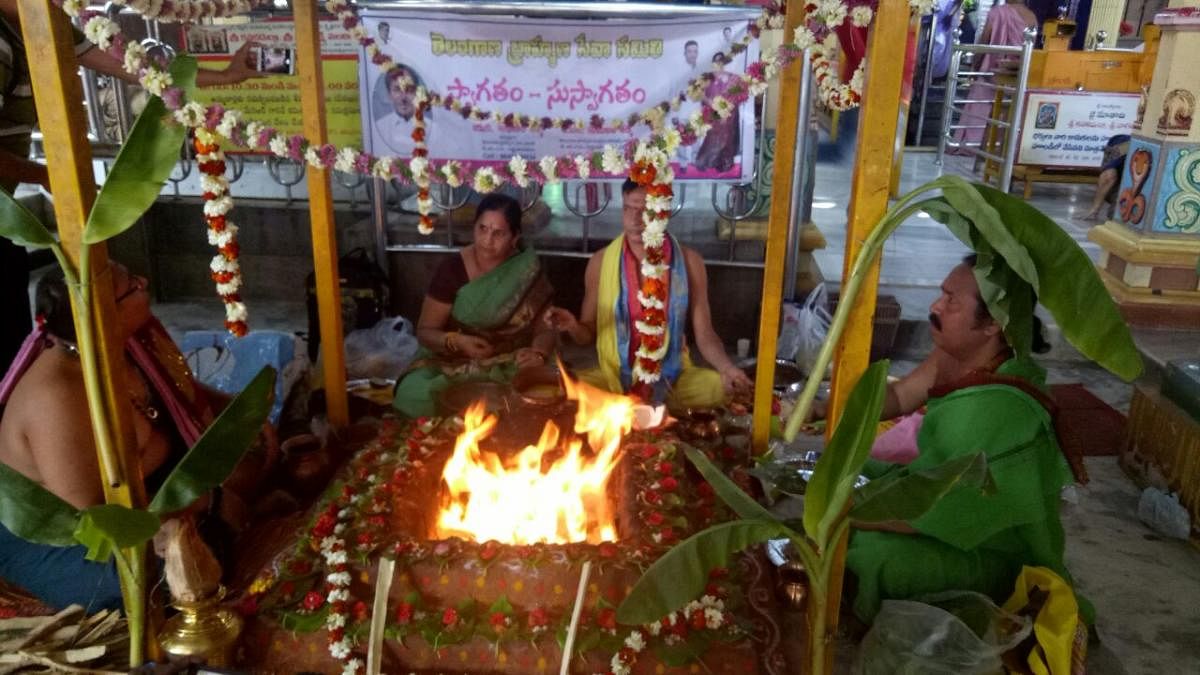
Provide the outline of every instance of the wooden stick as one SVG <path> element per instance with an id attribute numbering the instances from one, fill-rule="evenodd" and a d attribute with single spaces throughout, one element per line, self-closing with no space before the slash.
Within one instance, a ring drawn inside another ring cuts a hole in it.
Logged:
<path id="1" fill-rule="evenodd" d="M 591 560 L 584 562 L 574 604 L 570 626 L 565 641 L 560 668 L 560 675 L 567 675 L 580 619 L 591 568 Z"/>
<path id="2" fill-rule="evenodd" d="M 378 567 L 374 600 L 368 642 L 368 650 L 366 670 L 366 675 L 380 675 L 381 669 L 381 656 L 384 633 L 387 621 L 387 606 L 396 563 L 394 559 L 381 558 Z"/>

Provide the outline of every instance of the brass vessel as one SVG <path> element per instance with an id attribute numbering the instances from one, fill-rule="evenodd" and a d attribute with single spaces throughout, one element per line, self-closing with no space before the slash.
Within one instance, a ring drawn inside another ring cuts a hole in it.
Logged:
<path id="1" fill-rule="evenodd" d="M 219 605 L 225 594 L 225 587 L 221 587 L 207 598 L 191 602 L 177 601 L 172 604 L 180 613 L 168 619 L 159 635 L 159 644 L 168 655 L 179 658 L 202 657 L 209 666 L 226 667 L 233 665 L 237 643 L 244 624 L 243 619 L 233 611 Z"/>

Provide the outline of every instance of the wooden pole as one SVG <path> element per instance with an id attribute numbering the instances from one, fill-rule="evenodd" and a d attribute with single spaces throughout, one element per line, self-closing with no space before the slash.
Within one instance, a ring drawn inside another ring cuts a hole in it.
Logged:
<path id="1" fill-rule="evenodd" d="M 349 417 L 341 315 L 341 301 L 337 242 L 333 213 L 333 203 L 329 171 L 308 165 L 307 174 L 314 265 L 328 420 L 336 428 L 349 424 Z M 297 60 L 304 136 L 314 145 L 324 145 L 327 141 L 327 128 L 325 115 L 323 77 L 320 55 L 320 34 L 315 0 L 296 0 L 293 4 L 297 51 Z"/>
<path id="2" fill-rule="evenodd" d="M 910 12 L 907 2 L 880 2 L 868 37 L 863 101 L 860 108 L 854 171 L 852 180 L 842 280 L 848 279 L 852 265 L 868 233 L 876 227 L 887 209 L 893 165 Z M 879 276 L 879 261 L 877 257 L 862 285 L 858 302 L 852 307 L 847 330 L 834 353 L 834 370 L 826 434 L 831 434 L 844 410 L 850 392 L 868 365 Z M 839 619 L 848 534 L 834 544 L 834 560 L 828 582 L 827 611 L 827 635 L 835 635 Z M 835 649 L 826 649 L 825 672 L 832 672 Z"/>
<path id="3" fill-rule="evenodd" d="M 798 58 L 779 74 L 780 99 L 775 144 L 775 161 L 773 170 L 758 338 L 752 437 L 753 449 L 756 455 L 765 452 L 769 440 L 775 358 L 779 327 L 788 232 L 791 209 L 793 175 L 795 171 L 795 148 L 798 137 L 797 121 L 800 98 L 801 63 Z M 783 33 L 785 42 L 790 43 L 796 27 L 802 24 L 805 15 L 802 0 L 787 0 L 785 27 Z"/>
<path id="4" fill-rule="evenodd" d="M 65 254 L 78 270 L 82 252 L 82 232 L 96 195 L 95 180 L 84 112 L 82 86 L 74 51 L 74 38 L 68 17 L 46 0 L 19 0 L 21 30 L 24 39 L 40 127 L 46 140 L 44 145 L 59 236 Z M 94 302 L 92 313 L 102 390 L 101 401 L 89 401 L 90 406 L 102 409 L 109 422 L 117 455 L 113 475 L 106 471 L 108 462 L 99 457 L 106 502 L 131 507 L 145 507 L 146 499 L 130 405 L 123 387 L 123 345 L 116 329 L 116 313 L 106 245 L 92 244 L 88 253 Z M 80 309 L 71 295 L 78 330 Z"/>

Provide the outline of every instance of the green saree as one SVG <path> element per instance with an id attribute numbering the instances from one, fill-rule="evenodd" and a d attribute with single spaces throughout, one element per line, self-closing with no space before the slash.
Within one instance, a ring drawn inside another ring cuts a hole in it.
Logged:
<path id="1" fill-rule="evenodd" d="M 406 416 L 413 417 L 433 415 L 437 410 L 437 396 L 449 386 L 466 381 L 508 382 L 516 372 L 515 351 L 530 345 L 540 316 L 552 299 L 553 290 L 534 251 L 526 248 L 492 270 L 462 286 L 455 295 L 448 330 L 456 330 L 485 339 L 495 347 L 495 354 L 485 359 L 473 360 L 462 355 L 436 353 L 424 347 L 398 383 L 394 394 L 393 407 Z"/>

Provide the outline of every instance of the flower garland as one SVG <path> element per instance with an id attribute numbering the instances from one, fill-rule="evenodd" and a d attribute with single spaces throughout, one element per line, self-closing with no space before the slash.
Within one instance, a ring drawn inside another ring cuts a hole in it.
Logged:
<path id="1" fill-rule="evenodd" d="M 230 184 L 224 175 L 226 167 L 218 136 L 202 127 L 196 130 L 194 143 L 200 172 L 204 203 L 203 212 L 208 228 L 208 242 L 219 250 L 210 263 L 210 275 L 216 285 L 216 289 L 224 304 L 226 316 L 224 324 L 227 330 L 238 338 L 247 334 L 247 310 L 240 297 L 242 278 L 239 260 L 239 246 L 236 238 L 238 227 L 227 218 L 234 203 L 228 193 Z"/>
<path id="2" fill-rule="evenodd" d="M 253 9 L 255 3 L 245 0 L 115 0 L 115 4 L 129 7 L 145 18 L 167 23 L 194 22 L 203 19 L 230 17 L 245 14 Z M 86 0 L 62 0 L 62 8 L 73 17 L 83 11 L 88 4 Z"/>
<path id="3" fill-rule="evenodd" d="M 650 401 L 654 384 L 661 379 L 662 360 L 666 354 L 670 337 L 666 334 L 670 267 L 665 258 L 666 226 L 672 210 L 673 191 L 672 187 L 673 175 L 669 160 L 678 145 L 665 141 L 660 144 L 639 143 L 634 158 L 634 164 L 630 172 L 631 179 L 647 191 L 646 202 L 642 217 L 645 227 L 642 234 L 644 257 L 641 266 L 642 282 L 637 297 L 643 317 L 635 323 L 639 344 L 632 369 L 633 385 L 630 393 Z M 672 255 L 681 256 L 683 252 L 675 249 Z M 619 158 L 609 158 L 614 162 Z"/>

